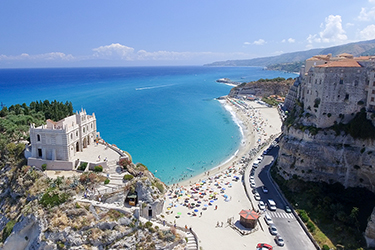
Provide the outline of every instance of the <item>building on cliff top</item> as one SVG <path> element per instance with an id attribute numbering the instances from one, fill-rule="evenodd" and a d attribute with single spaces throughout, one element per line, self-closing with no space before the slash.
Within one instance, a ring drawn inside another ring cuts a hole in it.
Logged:
<path id="1" fill-rule="evenodd" d="M 46 125 L 44 125 L 37 127 L 32 123 L 30 127 L 30 140 L 31 144 L 26 150 L 28 153 L 28 165 L 40 167 L 44 164 L 56 166 L 54 169 L 65 170 L 72 170 L 78 162 L 76 162 L 75 157 L 76 153 L 84 151 L 88 146 L 95 143 L 95 141 L 99 139 L 99 134 L 97 131 L 95 114 L 89 115 L 82 109 L 80 112 L 56 122 L 49 119 L 46 121 Z M 52 162 L 54 164 L 47 164 Z"/>
<path id="2" fill-rule="evenodd" d="M 290 89 L 285 101 L 285 109 L 291 112 L 297 103 L 302 107 L 306 117 L 309 117 L 304 121 L 308 127 L 311 125 L 321 128 L 325 128 L 341 122 L 346 123 L 350 121 L 362 108 L 366 109 L 368 119 L 375 121 L 375 56 L 357 57 L 345 53 L 333 58 L 331 54 L 327 55 L 318 55 L 306 60 L 306 66 L 301 68 L 300 74 L 294 84 Z"/>

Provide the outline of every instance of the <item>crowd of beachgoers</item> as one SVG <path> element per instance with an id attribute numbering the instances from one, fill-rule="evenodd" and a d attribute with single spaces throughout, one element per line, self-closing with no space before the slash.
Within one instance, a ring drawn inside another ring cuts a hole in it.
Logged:
<path id="1" fill-rule="evenodd" d="M 253 102 L 228 98 L 222 103 L 232 114 L 235 120 L 239 126 L 243 137 L 239 150 L 228 160 L 224 163 L 199 175 L 193 177 L 170 186 L 165 198 L 164 211 L 161 217 L 169 223 L 180 227 L 193 228 L 197 234 L 204 249 L 215 249 L 215 244 L 218 249 L 222 249 L 226 242 L 232 242 L 228 247 L 239 244 L 235 249 L 246 249 L 243 247 L 247 244 L 241 237 L 239 242 L 233 243 L 232 237 L 238 237 L 238 233 L 233 234 L 234 230 L 228 227 L 230 221 L 235 222 L 239 217 L 238 215 L 241 209 L 249 209 L 252 207 L 244 188 L 242 181 L 243 175 L 246 167 L 250 165 L 251 161 L 263 152 L 263 147 L 270 143 L 281 131 L 281 121 L 276 108 L 272 108 Z M 218 230 L 214 236 L 206 232 L 212 228 L 223 228 L 222 232 Z M 258 240 L 263 238 L 267 240 L 268 235 L 255 232 Z"/>

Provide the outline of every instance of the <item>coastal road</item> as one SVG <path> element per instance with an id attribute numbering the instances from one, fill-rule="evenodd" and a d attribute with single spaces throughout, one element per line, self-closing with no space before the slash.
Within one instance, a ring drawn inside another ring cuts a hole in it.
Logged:
<path id="1" fill-rule="evenodd" d="M 256 189 L 260 195 L 262 201 L 267 204 L 268 199 L 274 199 L 277 208 L 276 211 L 271 211 L 267 209 L 262 213 L 270 215 L 279 233 L 283 238 L 285 242 L 285 246 L 283 248 L 276 245 L 275 241 L 269 243 L 274 246 L 274 249 L 279 249 L 298 250 L 302 249 L 307 250 L 317 250 L 295 217 L 293 213 L 287 213 L 285 210 L 285 202 L 273 184 L 268 173 L 271 164 L 277 156 L 278 152 L 278 146 L 271 148 L 268 154 L 263 156 L 263 159 L 255 171 L 254 177 L 256 186 Z M 264 215 L 260 220 L 261 225 L 264 230 L 264 232 L 269 234 L 268 227 L 264 220 Z M 258 201 L 255 200 L 253 194 L 250 194 L 255 209 L 258 209 Z M 268 190 L 268 193 L 264 193 L 261 186 L 266 186 Z M 249 185 L 247 190 L 253 190 Z M 248 174 L 245 178 L 249 179 Z"/>

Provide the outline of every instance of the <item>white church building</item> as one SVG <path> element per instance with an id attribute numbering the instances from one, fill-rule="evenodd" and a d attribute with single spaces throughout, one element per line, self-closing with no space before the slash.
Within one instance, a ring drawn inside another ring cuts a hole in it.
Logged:
<path id="1" fill-rule="evenodd" d="M 27 147 L 27 152 L 28 165 L 39 167 L 46 163 L 48 169 L 71 170 L 77 166 L 79 160 L 75 157 L 78 152 L 82 152 L 90 145 L 95 144 L 95 141 L 99 139 L 99 134 L 97 131 L 95 114 L 89 115 L 82 109 L 80 112 L 56 122 L 51 120 L 47 120 L 45 125 L 37 127 L 33 123 L 30 127 L 30 139 L 31 145 Z"/>

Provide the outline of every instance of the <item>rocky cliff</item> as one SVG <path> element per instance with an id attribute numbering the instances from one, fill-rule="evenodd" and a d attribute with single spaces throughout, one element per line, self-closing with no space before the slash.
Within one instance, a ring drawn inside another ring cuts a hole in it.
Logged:
<path id="1" fill-rule="evenodd" d="M 365 140 L 361 139 L 354 139 L 349 135 L 342 134 L 337 136 L 335 131 L 331 130 L 320 130 L 314 135 L 307 129 L 305 130 L 292 127 L 288 128 L 284 127 L 283 131 L 283 135 L 280 141 L 280 149 L 278 161 L 279 172 L 285 179 L 292 178 L 294 174 L 306 181 L 321 181 L 329 183 L 339 182 L 346 187 L 364 187 L 375 193 L 375 148 L 374 141 L 370 139 Z"/>
<path id="2" fill-rule="evenodd" d="M 11 164 L 0 169 L 0 230 L 2 230 L 0 248 L 12 250 L 31 249 L 136 249 L 182 249 L 187 245 L 183 235 L 174 228 L 157 221 L 153 223 L 142 217 L 143 212 L 147 217 L 150 207 L 155 213 L 160 213 L 164 201 L 163 196 L 166 186 L 145 169 L 132 165 L 133 173 L 137 175 L 124 181 L 124 187 L 113 192 L 107 192 L 102 195 L 88 195 L 92 187 L 96 189 L 103 181 L 103 175 L 91 172 L 71 177 L 59 177 L 52 179 L 46 176 L 41 170 L 28 166 L 18 167 Z M 131 206 L 125 201 L 129 192 L 138 194 L 139 206 Z M 125 173 L 130 176 L 130 172 Z"/>
<path id="3" fill-rule="evenodd" d="M 304 126 L 296 122 L 292 125 L 283 124 L 283 133 L 279 143 L 280 148 L 277 165 L 278 173 L 286 179 L 297 178 L 307 181 L 333 183 L 338 182 L 344 185 L 345 188 L 352 187 L 363 187 L 375 193 L 375 145 L 373 139 L 367 139 L 353 138 L 351 135 L 344 132 L 331 129 L 317 129 L 311 126 Z M 375 208 L 365 230 L 365 236 L 368 247 L 375 247 Z"/>

